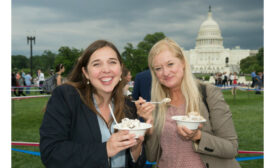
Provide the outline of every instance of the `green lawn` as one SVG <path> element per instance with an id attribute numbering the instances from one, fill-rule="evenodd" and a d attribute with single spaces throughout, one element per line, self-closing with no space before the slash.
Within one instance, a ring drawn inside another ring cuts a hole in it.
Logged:
<path id="1" fill-rule="evenodd" d="M 239 140 L 239 150 L 263 151 L 263 140 L 264 142 L 263 135 L 264 123 L 263 116 L 264 118 L 263 109 L 263 100 L 264 94 L 257 95 L 252 91 L 242 91 L 238 90 L 235 98 L 232 96 L 230 91 L 223 91 L 225 99 L 230 106 L 230 108 L 233 114 L 233 119 L 238 136 Z M 259 168 L 263 167 L 263 159 L 258 160 L 244 161 L 239 163 L 241 163 L 242 168 Z M 250 155 L 241 154 L 237 157 L 261 156 L 259 155 L 255 155 L 249 154 Z"/>
<path id="2" fill-rule="evenodd" d="M 223 91 L 225 98 L 228 103 L 233 114 L 233 118 L 238 135 L 239 139 L 239 150 L 263 151 L 263 94 L 257 95 L 253 92 L 239 91 L 239 89 L 235 98 L 232 96 L 230 91 Z M 47 102 L 48 98 L 31 98 L 33 99 L 17 100 L 12 100 L 12 141 L 16 141 L 39 142 L 39 129 L 43 116 L 43 109 Z M 41 162 L 40 157 L 28 154 L 25 154 L 20 152 L 12 151 L 12 168 L 37 168 L 44 167 Z M 242 168 L 258 168 L 263 167 L 263 159 L 258 160 L 244 161 L 239 163 L 241 163 Z M 32 151 L 39 151 L 39 147 L 33 147 L 11 146 L 14 148 Z M 237 157 L 259 156 L 257 155 L 249 155 L 241 154 Z"/>

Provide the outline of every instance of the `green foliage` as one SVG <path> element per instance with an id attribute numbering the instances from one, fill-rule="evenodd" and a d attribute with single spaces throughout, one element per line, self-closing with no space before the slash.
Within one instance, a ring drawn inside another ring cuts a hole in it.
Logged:
<path id="1" fill-rule="evenodd" d="M 80 56 L 83 51 L 75 48 L 63 47 L 65 46 L 61 47 L 60 47 L 58 51 L 60 53 L 58 53 L 54 63 L 54 65 L 63 64 L 65 66 L 65 70 L 64 74 L 66 75 L 66 74 L 70 73 L 74 66 L 77 61 L 78 57 Z"/>
<path id="2" fill-rule="evenodd" d="M 150 50 L 154 44 L 165 37 L 164 33 L 160 32 L 157 32 L 153 34 L 147 34 L 142 41 L 138 43 L 137 48 L 134 48 L 132 44 L 131 43 L 127 43 L 127 44 L 124 48 L 124 52 L 121 54 L 122 56 L 123 61 L 125 65 L 131 72 L 132 76 L 135 76 L 136 74 L 137 73 L 143 71 L 148 68 L 148 55 Z"/>
<path id="3" fill-rule="evenodd" d="M 264 61 L 264 52 L 263 48 L 261 48 L 257 51 L 259 52 L 254 56 L 252 56 L 242 59 L 240 62 L 240 67 L 242 72 L 245 73 L 250 73 L 255 70 L 255 71 L 259 72 L 263 72 L 264 70 L 263 59 Z"/>
<path id="4" fill-rule="evenodd" d="M 44 73 L 47 77 L 51 69 L 53 69 L 54 61 L 56 56 L 57 55 L 48 50 L 46 50 L 46 52 L 45 50 L 41 56 L 37 55 L 33 57 L 33 71 L 36 73 L 38 69 L 41 69 Z"/>
<path id="5" fill-rule="evenodd" d="M 83 51 L 84 50 L 79 50 L 74 48 L 64 47 L 60 47 L 57 54 L 54 53 L 49 50 L 45 50 L 42 55 L 36 55 L 32 57 L 32 63 L 33 77 L 36 77 L 36 73 L 38 69 L 41 69 L 43 73 L 44 72 L 45 76 L 49 76 L 50 70 L 55 70 L 55 66 L 61 63 L 65 66 L 65 75 L 69 73 L 73 67 L 76 61 L 80 55 Z M 19 71 L 23 69 L 26 72 L 30 72 L 30 58 L 20 55 L 15 55 L 17 56 L 12 56 L 12 67 L 13 71 Z"/>
<path id="6" fill-rule="evenodd" d="M 160 32 L 157 32 L 153 34 L 147 34 L 144 38 L 144 40 L 140 42 L 137 46 L 138 46 L 138 49 L 140 49 L 144 51 L 144 52 L 148 54 L 153 45 L 160 40 L 164 38 L 165 38 L 165 37 L 164 33 Z"/>
<path id="7" fill-rule="evenodd" d="M 256 56 L 256 57 L 258 61 L 259 66 L 263 69 L 259 69 L 260 72 L 263 72 L 264 62 L 264 49 L 262 48 L 261 47 L 258 51 L 257 55 Z"/>
<path id="8" fill-rule="evenodd" d="M 20 55 L 14 55 L 11 60 L 12 62 L 12 70 L 14 71 L 19 70 L 25 68 L 29 68 L 30 63 L 28 58 L 26 56 Z"/>
<path id="9" fill-rule="evenodd" d="M 56 56 L 57 55 L 48 50 L 47 50 L 45 51 L 44 51 L 41 57 L 41 61 L 44 62 L 44 65 L 41 65 L 41 66 L 43 70 L 48 72 L 52 69 L 54 69 L 54 67 L 53 67 Z"/>
<path id="10" fill-rule="evenodd" d="M 37 76 L 36 75 L 36 71 L 39 69 L 41 69 L 47 76 L 48 72 L 54 67 L 52 67 L 55 59 L 55 54 L 50 51 L 46 50 L 45 50 L 43 54 L 40 56 L 41 55 L 36 55 L 32 57 L 32 63 L 33 77 Z M 27 56 L 18 55 L 16 56 L 12 56 L 12 71 L 17 71 L 24 70 L 27 74 L 27 72 L 31 72 L 30 62 L 31 62 L 30 58 L 25 57 Z"/>

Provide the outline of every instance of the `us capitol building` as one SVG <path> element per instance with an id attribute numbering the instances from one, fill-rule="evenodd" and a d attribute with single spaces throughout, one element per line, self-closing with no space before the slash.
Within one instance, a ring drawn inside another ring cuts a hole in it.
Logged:
<path id="1" fill-rule="evenodd" d="M 210 73 L 225 72 L 229 73 L 231 72 L 235 72 L 239 73 L 240 69 L 240 61 L 245 58 L 252 55 L 256 55 L 258 51 L 256 50 L 242 49 L 238 46 L 233 49 L 224 48 L 223 43 L 223 38 L 221 34 L 221 31 L 218 24 L 212 17 L 211 6 L 209 6 L 208 18 L 201 24 L 196 40 L 196 44 L 195 49 L 188 50 L 184 50 L 184 53 L 187 57 L 190 63 L 191 67 L 193 73 Z"/>

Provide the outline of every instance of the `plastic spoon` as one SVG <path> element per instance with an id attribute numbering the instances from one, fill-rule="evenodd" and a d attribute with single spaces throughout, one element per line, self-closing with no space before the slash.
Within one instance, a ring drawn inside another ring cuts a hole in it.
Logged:
<path id="1" fill-rule="evenodd" d="M 170 98 L 165 98 L 160 101 L 158 102 L 151 102 L 149 103 L 156 104 L 168 103 L 172 100 Z M 135 102 L 137 101 L 133 101 L 131 102 Z"/>
<path id="2" fill-rule="evenodd" d="M 120 127 L 120 126 L 117 121 L 114 115 L 111 105 L 109 103 L 109 108 L 112 116 L 117 126 Z"/>

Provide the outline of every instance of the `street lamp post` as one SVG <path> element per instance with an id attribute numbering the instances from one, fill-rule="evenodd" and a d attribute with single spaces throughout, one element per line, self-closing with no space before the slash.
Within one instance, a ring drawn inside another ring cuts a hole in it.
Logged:
<path id="1" fill-rule="evenodd" d="M 32 68 L 32 43 L 33 41 L 35 45 L 35 36 L 27 36 L 27 43 L 28 45 L 30 40 L 30 63 L 31 75 L 33 78 L 33 74 L 32 71 L 33 73 Z"/>

